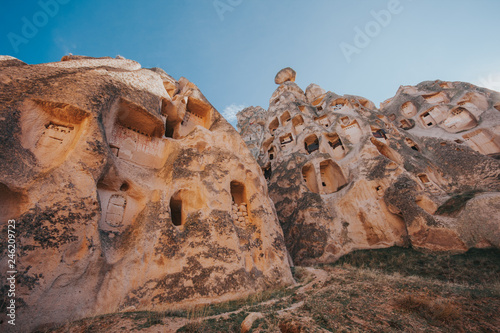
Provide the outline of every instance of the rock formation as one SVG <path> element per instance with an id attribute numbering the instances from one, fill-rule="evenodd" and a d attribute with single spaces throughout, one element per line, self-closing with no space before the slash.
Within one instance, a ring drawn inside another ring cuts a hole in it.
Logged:
<path id="1" fill-rule="evenodd" d="M 500 93 L 458 82 L 425 82 L 415 87 L 401 87 L 395 97 L 383 103 L 379 111 L 371 101 L 361 97 L 348 95 L 340 96 L 311 83 L 304 92 L 295 82 L 295 71 L 286 69 L 277 74 L 275 82 L 280 85 L 273 94 L 267 111 L 259 107 L 243 109 L 238 115 L 238 126 L 240 133 L 261 166 L 269 185 L 269 193 L 274 202 L 285 236 L 287 247 L 296 264 L 308 264 L 334 261 L 351 250 L 387 247 L 395 245 L 434 251 L 462 252 L 472 247 L 500 247 L 500 161 L 496 159 L 500 152 Z"/>
<path id="2" fill-rule="evenodd" d="M 63 322 L 89 316 L 125 310 L 160 310 L 171 307 L 232 299 L 260 290 L 292 282 L 283 235 L 260 168 L 238 134 L 210 104 L 195 85 L 183 77 L 177 81 L 160 69 L 144 69 L 136 62 L 124 59 L 66 56 L 59 62 L 31 66 L 10 57 L 0 57 L 0 226 L 5 238 L 7 220 L 16 219 L 17 273 L 16 303 L 19 329 L 28 330 L 43 324 Z M 1 243 L 2 314 L 6 312 L 6 238 Z"/>

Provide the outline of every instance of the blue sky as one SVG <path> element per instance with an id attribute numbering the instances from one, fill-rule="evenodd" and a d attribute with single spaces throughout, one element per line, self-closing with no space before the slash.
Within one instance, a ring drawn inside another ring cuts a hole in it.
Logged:
<path id="1" fill-rule="evenodd" d="M 53 0 L 29 1 L 3 1 L 0 16 L 0 54 L 12 55 L 30 64 L 58 61 L 66 53 L 99 57 L 120 55 L 138 61 L 144 67 L 160 67 L 177 79 L 183 76 L 197 84 L 211 103 L 235 126 L 234 112 L 243 106 L 260 105 L 267 109 L 270 96 L 275 89 L 274 76 L 281 68 L 289 66 L 297 71 L 297 83 L 304 89 L 312 82 L 339 94 L 356 94 L 370 99 L 377 104 L 394 95 L 399 86 L 437 79 L 467 81 L 500 91 L 500 45 L 498 38 L 500 31 L 500 1 L 496 0 L 412 0 L 303 0 L 167 0 L 137 1 L 59 0 L 56 13 Z M 38 24 L 37 31 L 22 31 L 26 22 Z M 44 15 L 44 7 L 53 12 Z"/>

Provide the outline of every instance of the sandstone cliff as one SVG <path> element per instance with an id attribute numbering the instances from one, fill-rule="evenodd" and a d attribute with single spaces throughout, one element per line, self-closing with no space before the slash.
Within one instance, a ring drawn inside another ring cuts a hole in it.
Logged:
<path id="1" fill-rule="evenodd" d="M 308 264 L 334 261 L 351 250 L 387 247 L 396 245 L 434 251 L 462 252 L 472 247 L 500 247 L 500 149 L 500 94 L 460 82 L 425 82 L 415 87 L 401 87 L 395 97 L 383 103 L 379 111 L 371 101 L 361 97 L 349 95 L 340 96 L 311 83 L 304 92 L 295 82 L 295 72 L 288 67 L 277 74 L 275 81 L 279 86 L 271 97 L 268 110 L 251 107 L 238 113 L 238 126 L 240 133 L 261 166 L 269 185 L 270 196 L 274 200 L 289 252 L 296 264 Z"/>
<path id="2" fill-rule="evenodd" d="M 19 324 L 28 329 L 44 324 L 61 322 L 104 313 L 135 309 L 159 310 L 171 307 L 232 299 L 259 290 L 292 282 L 283 236 L 260 168 L 238 134 L 210 104 L 195 85 L 183 77 L 177 81 L 160 69 L 144 69 L 136 62 L 124 59 L 66 56 L 59 62 L 31 66 L 10 57 L 0 57 L 0 226 L 5 236 L 7 219 L 17 219 L 17 297 Z M 4 238 L 1 243 L 1 267 L 6 267 L 6 243 Z M 1 269 L 0 278 L 5 281 L 5 270 Z M 5 298 L 0 312 L 5 313 Z"/>

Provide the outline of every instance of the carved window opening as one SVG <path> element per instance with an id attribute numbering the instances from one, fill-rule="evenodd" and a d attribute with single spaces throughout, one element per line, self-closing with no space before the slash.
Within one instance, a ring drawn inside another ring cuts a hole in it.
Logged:
<path id="1" fill-rule="evenodd" d="M 267 139 L 262 143 L 262 145 L 263 151 L 266 152 L 269 150 L 271 144 L 273 143 L 274 139 L 275 138 L 271 137 Z"/>
<path id="2" fill-rule="evenodd" d="M 165 137 L 172 138 L 173 138 L 174 132 L 175 127 L 177 123 L 173 122 L 168 120 L 168 117 L 166 121 L 165 132 Z"/>
<path id="3" fill-rule="evenodd" d="M 190 129 L 197 125 L 201 126 L 207 129 L 209 129 L 211 125 L 210 123 L 211 119 L 212 107 L 208 104 L 197 99 L 193 98 L 188 98 L 186 106 L 186 110 L 185 115 L 181 123 L 181 125 Z"/>
<path id="4" fill-rule="evenodd" d="M 127 202 L 125 197 L 121 195 L 115 194 L 109 198 L 106 214 L 105 222 L 109 225 L 113 227 L 118 227 L 122 225 L 123 221 L 124 214 Z"/>
<path id="5" fill-rule="evenodd" d="M 362 132 L 357 120 L 355 120 L 347 126 L 341 125 L 344 134 L 347 139 L 354 144 L 358 143 L 360 140 L 362 136 Z"/>
<path id="6" fill-rule="evenodd" d="M 298 132 L 302 131 L 304 127 L 304 121 L 302 115 L 296 115 L 292 120 L 292 125 L 297 136 Z"/>
<path id="7" fill-rule="evenodd" d="M 345 155 L 345 149 L 341 140 L 337 133 L 333 133 L 329 134 L 325 134 L 325 136 L 327 140 L 329 145 L 333 150 L 333 154 L 334 158 L 339 159 L 343 158 Z"/>
<path id="8" fill-rule="evenodd" d="M 310 154 L 315 151 L 319 149 L 319 140 L 318 138 L 314 133 L 306 138 L 304 142 L 306 151 Z"/>
<path id="9" fill-rule="evenodd" d="M 466 109 L 462 107 L 457 107 L 451 111 L 451 115 L 441 124 L 447 131 L 454 133 L 470 129 L 478 125 L 478 123 L 475 117 Z"/>
<path id="10" fill-rule="evenodd" d="M 58 125 L 51 122 L 45 126 L 45 130 L 37 143 L 37 148 L 41 150 L 48 150 L 59 149 L 63 144 L 71 139 L 71 134 L 75 128 L 61 125 Z"/>
<path id="11" fill-rule="evenodd" d="M 183 201 L 181 197 L 180 193 L 177 193 L 171 198 L 170 203 L 171 221 L 174 226 L 180 226 L 184 224 L 186 218 L 185 213 L 183 209 Z"/>
<path id="12" fill-rule="evenodd" d="M 36 121 L 23 122 L 23 132 L 31 132 L 33 136 L 30 135 L 29 148 L 33 153 L 43 167 L 50 166 L 54 167 L 62 163 L 71 152 L 71 146 L 78 141 L 82 133 L 82 127 L 89 124 L 83 121 L 88 118 L 90 114 L 88 111 L 81 109 L 69 104 L 35 99 L 27 100 L 24 108 L 27 113 L 32 115 Z"/>
<path id="13" fill-rule="evenodd" d="M 108 143 L 112 152 L 120 159 L 125 160 L 140 165 L 148 167 L 157 168 L 161 167 L 166 159 L 164 154 L 165 143 L 162 139 L 165 132 L 165 124 L 166 120 L 157 117 L 151 114 L 142 107 L 134 103 L 124 99 L 120 99 L 116 105 L 118 109 L 114 121 L 109 138 Z"/>
<path id="14" fill-rule="evenodd" d="M 421 117 L 423 124 L 427 127 L 431 127 L 435 125 L 436 123 L 436 122 L 432 116 L 431 116 L 429 112 L 425 112 L 419 117 Z"/>
<path id="15" fill-rule="evenodd" d="M 163 154 L 164 143 L 162 140 L 155 137 L 150 137 L 116 124 L 113 128 L 109 143 L 110 148 L 113 154 L 119 158 L 128 161 L 144 166 L 157 168 L 161 166 L 165 157 L 161 155 Z"/>
<path id="16" fill-rule="evenodd" d="M 412 149 L 418 152 L 421 150 L 419 148 L 414 141 L 408 138 L 405 138 L 405 141 L 408 146 Z"/>
<path id="17" fill-rule="evenodd" d="M 411 119 L 402 119 L 400 122 L 400 128 L 406 130 L 412 129 L 414 126 L 414 121 Z"/>
<path id="18" fill-rule="evenodd" d="M 419 178 L 421 182 L 425 184 L 430 183 L 430 181 L 427 175 L 425 174 L 419 174 L 418 177 Z"/>
<path id="19" fill-rule="evenodd" d="M 387 139 L 386 133 L 385 130 L 375 127 L 372 126 L 371 128 L 372 134 L 375 138 L 380 139 Z"/>
<path id="20" fill-rule="evenodd" d="M 341 147 L 343 151 L 344 149 L 344 147 L 340 138 L 337 133 L 332 133 L 334 134 L 327 135 L 328 142 L 330 146 L 334 149 L 338 147 Z"/>
<path id="21" fill-rule="evenodd" d="M 350 120 L 348 116 L 347 116 L 340 118 L 340 121 L 342 125 L 346 126 L 350 124 Z"/>
<path id="22" fill-rule="evenodd" d="M 291 119 L 290 113 L 287 111 L 283 113 L 280 118 L 282 126 L 286 126 Z"/>
<path id="23" fill-rule="evenodd" d="M 273 160 L 275 155 L 275 150 L 274 146 L 271 146 L 268 151 L 268 154 L 269 160 Z"/>
<path id="24" fill-rule="evenodd" d="M 345 105 L 343 102 L 340 102 L 334 101 L 332 104 L 333 111 L 338 111 L 342 109 Z"/>
<path id="25" fill-rule="evenodd" d="M 416 115 L 417 113 L 417 109 L 415 105 L 411 102 L 409 101 L 402 104 L 400 111 L 401 109 L 401 112 L 405 117 L 410 118 Z"/>
<path id="26" fill-rule="evenodd" d="M 232 202 L 237 204 L 240 205 L 244 203 L 246 204 L 246 197 L 245 188 L 244 184 L 241 183 L 236 181 L 232 181 L 230 185 L 231 194 L 232 200 Z"/>
<path id="27" fill-rule="evenodd" d="M 111 151 L 114 156 L 118 157 L 119 153 L 119 147 L 110 144 L 109 146 L 110 146 Z"/>
<path id="28" fill-rule="evenodd" d="M 232 181 L 230 185 L 230 191 L 232 199 L 232 216 L 236 223 L 240 223 L 242 224 L 249 223 L 250 221 L 246 192 L 244 184 L 237 181 Z"/>
<path id="29" fill-rule="evenodd" d="M 347 183 L 342 171 L 338 165 L 331 160 L 326 160 L 320 163 L 320 170 L 321 178 L 323 189 L 323 193 L 327 194 L 336 192 L 346 185 Z"/>
<path id="30" fill-rule="evenodd" d="M 275 130 L 279 127 L 279 123 L 278 118 L 274 118 L 272 122 L 269 125 L 269 130 L 272 135 L 274 135 Z"/>
<path id="31" fill-rule="evenodd" d="M 500 138 L 492 133 L 486 129 L 479 129 L 462 136 L 467 144 L 474 150 L 482 154 L 487 155 L 494 155 L 500 153 Z"/>
<path id="32" fill-rule="evenodd" d="M 6 223 L 7 220 L 12 219 L 18 218 L 18 214 L 20 213 L 21 207 L 24 201 L 25 201 L 22 194 L 15 192 L 10 190 L 9 187 L 2 183 L 0 183 L 0 219 Z"/>
<path id="33" fill-rule="evenodd" d="M 328 115 L 322 115 L 324 116 L 314 118 L 314 121 L 318 123 L 326 128 L 328 128 L 331 124 L 327 116 Z"/>
<path id="34" fill-rule="evenodd" d="M 459 99 L 461 100 L 456 104 L 459 105 L 463 105 L 469 107 L 477 108 L 484 111 L 488 109 L 489 107 L 489 101 L 487 97 L 483 94 L 482 93 L 469 91 Z"/>
<path id="35" fill-rule="evenodd" d="M 204 122 L 204 119 L 200 116 L 191 112 L 186 110 L 184 117 L 181 123 L 181 125 L 186 126 L 190 123 L 193 123 L 197 125 L 203 126 Z"/>
<path id="36" fill-rule="evenodd" d="M 120 187 L 120 191 L 127 191 L 130 187 L 128 183 L 124 182 Z"/>
<path id="37" fill-rule="evenodd" d="M 283 146 L 288 144 L 292 142 L 293 142 L 293 137 L 291 133 L 289 133 L 281 137 L 280 138 L 280 144 Z"/>
<path id="38" fill-rule="evenodd" d="M 311 164 L 306 164 L 302 169 L 302 176 L 305 183 L 307 187 L 311 192 L 315 193 L 319 193 L 319 189 L 318 187 L 316 174 L 314 166 Z"/>
<path id="39" fill-rule="evenodd" d="M 162 138 L 164 131 L 164 125 L 163 120 L 151 114 L 145 109 L 143 107 L 121 97 L 118 103 L 118 110 L 116 116 L 116 122 L 115 127 L 118 124 L 139 134 L 149 137 L 155 137 Z"/>
<path id="40" fill-rule="evenodd" d="M 270 164 L 268 164 L 268 165 L 262 168 L 265 179 L 269 180 L 271 178 L 272 174 L 272 169 Z"/>
<path id="41" fill-rule="evenodd" d="M 427 110 L 427 113 L 430 115 L 434 122 L 434 124 L 438 124 L 442 122 L 444 120 L 448 118 L 449 114 L 449 107 L 446 105 L 437 105 Z"/>

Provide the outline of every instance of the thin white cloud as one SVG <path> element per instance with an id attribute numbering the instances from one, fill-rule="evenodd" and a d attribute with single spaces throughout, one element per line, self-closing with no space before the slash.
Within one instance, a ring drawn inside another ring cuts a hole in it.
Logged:
<path id="1" fill-rule="evenodd" d="M 491 90 L 500 91 L 500 73 L 495 73 L 497 74 L 490 74 L 486 76 L 482 77 L 481 77 L 473 84 L 484 87 Z"/>
<path id="2" fill-rule="evenodd" d="M 230 105 L 225 107 L 221 114 L 223 115 L 225 119 L 229 122 L 233 122 L 237 121 L 237 119 L 236 114 L 240 111 L 242 110 L 247 106 L 239 104 L 234 104 L 234 103 Z"/>
<path id="3" fill-rule="evenodd" d="M 65 55 L 66 55 L 76 50 L 77 46 L 76 45 L 74 42 L 69 42 L 60 36 L 56 36 L 54 39 L 54 43 L 62 50 Z"/>

